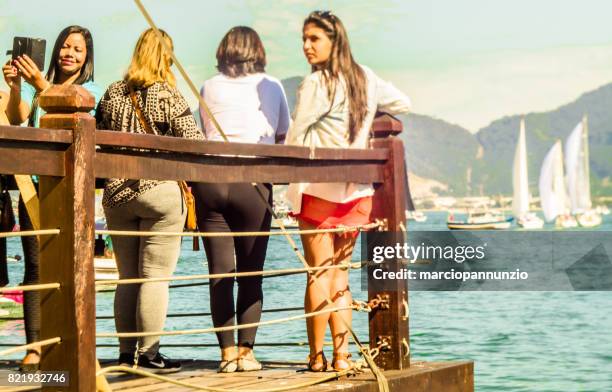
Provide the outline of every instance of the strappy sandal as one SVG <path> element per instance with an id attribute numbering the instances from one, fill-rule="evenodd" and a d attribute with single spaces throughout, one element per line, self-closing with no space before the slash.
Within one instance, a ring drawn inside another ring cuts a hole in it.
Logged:
<path id="1" fill-rule="evenodd" d="M 328 364 L 323 351 L 321 351 L 314 354 L 314 356 L 309 355 L 308 358 L 309 362 L 308 363 L 308 370 L 312 372 L 323 372 L 327 370 L 327 366 Z"/>
<path id="2" fill-rule="evenodd" d="M 220 373 L 232 373 L 237 371 L 238 360 L 236 359 L 232 359 L 234 360 L 222 360 L 219 365 L 217 372 Z"/>
<path id="3" fill-rule="evenodd" d="M 262 369 L 262 365 L 255 357 L 252 351 L 247 355 L 243 356 L 238 359 L 237 364 L 237 371 L 241 372 L 254 371 L 258 371 Z"/>
<path id="4" fill-rule="evenodd" d="M 339 352 L 333 354 L 332 366 L 336 372 L 339 372 L 351 369 L 354 367 L 354 363 L 349 358 L 352 356 L 351 353 L 345 352 Z M 341 364 L 344 362 L 346 365 Z"/>

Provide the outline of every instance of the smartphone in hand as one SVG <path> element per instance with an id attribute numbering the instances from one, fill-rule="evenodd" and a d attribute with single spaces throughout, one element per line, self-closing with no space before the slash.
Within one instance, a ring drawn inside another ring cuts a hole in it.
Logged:
<path id="1" fill-rule="evenodd" d="M 45 53 L 46 45 L 46 40 L 42 39 L 25 37 L 14 37 L 13 42 L 13 49 L 8 51 L 7 54 L 11 54 L 13 60 L 20 56 L 27 55 L 33 60 L 41 72 L 44 70 Z"/>

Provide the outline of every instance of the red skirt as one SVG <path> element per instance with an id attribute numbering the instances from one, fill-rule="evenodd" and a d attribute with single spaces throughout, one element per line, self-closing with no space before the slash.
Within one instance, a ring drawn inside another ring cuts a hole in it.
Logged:
<path id="1" fill-rule="evenodd" d="M 345 203 L 338 203 L 329 201 L 307 194 L 302 194 L 301 209 L 300 213 L 296 214 L 290 213 L 291 216 L 302 221 L 313 225 L 318 229 L 328 229 L 332 228 L 360 226 L 370 223 L 370 218 L 372 210 L 372 196 L 355 199 Z M 359 233 L 355 232 L 356 236 Z"/>

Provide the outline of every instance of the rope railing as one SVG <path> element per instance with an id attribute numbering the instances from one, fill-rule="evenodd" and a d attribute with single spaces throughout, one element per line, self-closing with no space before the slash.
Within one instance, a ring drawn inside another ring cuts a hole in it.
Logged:
<path id="1" fill-rule="evenodd" d="M 301 268 L 297 271 L 287 272 L 278 272 L 272 275 L 265 275 L 262 277 L 263 279 L 283 277 L 284 276 L 296 275 L 304 273 Z M 196 282 L 198 283 L 178 284 L 169 286 L 170 289 L 183 288 L 199 286 L 208 286 L 211 282 Z M 363 261 L 359 262 L 355 262 L 351 264 L 351 269 L 357 269 L 362 268 L 367 265 L 367 261 Z M 111 288 L 96 289 L 96 293 L 110 293 L 116 291 L 116 287 L 109 287 Z M 114 283 L 105 283 L 100 285 L 96 287 L 109 286 L 114 286 Z"/>
<path id="2" fill-rule="evenodd" d="M 152 282 L 180 281 L 189 280 L 211 279 L 232 278 L 259 276 L 271 276 L 279 274 L 298 273 L 303 273 L 321 271 L 333 269 L 358 269 L 362 267 L 362 263 L 351 263 L 349 264 L 341 264 L 326 266 L 302 268 L 285 269 L 262 271 L 241 272 L 233 273 L 209 274 L 182 276 L 151 278 L 115 279 L 117 280 L 100 280 L 95 282 L 95 285 L 109 285 L 134 284 Z"/>
<path id="3" fill-rule="evenodd" d="M 170 289 L 183 288 L 201 286 L 207 286 L 211 284 L 208 282 L 198 282 L 194 283 L 170 285 L 169 286 Z M 115 285 L 101 285 L 96 287 L 96 294 L 101 293 L 108 293 L 115 292 L 117 288 L 113 286 Z M 284 274 L 278 274 L 280 275 L 268 276 L 271 277 L 284 276 Z M 112 286 L 108 288 L 98 288 L 104 286 Z M 289 275 L 291 274 L 287 274 L 285 275 Z"/>
<path id="4" fill-rule="evenodd" d="M 169 236 L 192 237 L 237 237 L 260 236 L 270 236 L 297 235 L 303 235 L 327 233 L 337 233 L 358 232 L 377 228 L 383 225 L 379 222 L 374 222 L 368 224 L 356 226 L 350 226 L 326 229 L 291 230 L 271 231 L 235 232 L 161 232 L 106 230 L 107 229 L 96 230 L 95 234 L 99 235 L 124 236 Z"/>
<path id="5" fill-rule="evenodd" d="M 19 237 L 34 236 L 51 235 L 55 235 L 60 234 L 60 229 L 42 229 L 40 230 L 15 231 L 13 232 L 0 232 L 0 238 Z"/>
<path id="6" fill-rule="evenodd" d="M 47 283 L 45 284 L 38 284 L 26 285 L 6 287 L 0 288 L 0 294 L 7 292 L 18 291 L 37 291 L 53 289 L 59 289 L 61 285 L 58 283 Z"/>
<path id="7" fill-rule="evenodd" d="M 197 313 L 191 313 L 167 314 L 166 317 L 169 318 L 192 317 L 199 317 L 210 316 L 213 314 L 209 312 L 201 312 Z M 290 307 L 280 308 L 264 309 L 260 312 L 265 313 L 274 313 L 292 311 L 297 311 L 302 310 L 305 308 L 302 306 L 298 307 Z M 114 316 L 110 315 L 103 316 L 97 316 L 96 319 L 114 319 Z"/>
<path id="8" fill-rule="evenodd" d="M 219 347 L 219 343 L 164 343 L 163 348 L 182 348 L 186 347 L 215 348 Z M 306 341 L 300 341 L 298 342 L 258 342 L 257 347 L 306 347 L 309 343 Z M 113 344 L 104 343 L 100 344 L 96 344 L 96 347 L 101 348 L 115 348 L 120 346 L 117 344 Z M 0 343 L 0 347 L 13 347 L 22 346 L 19 343 Z M 333 346 L 333 342 L 329 341 L 323 343 L 324 346 Z M 355 345 L 355 343 L 350 340 L 349 345 Z M 363 344 L 369 344 L 368 340 L 363 342 Z"/>
<path id="9" fill-rule="evenodd" d="M 26 351 L 30 349 L 35 348 L 46 346 L 59 343 L 62 338 L 56 337 L 54 338 L 48 339 L 19 346 L 11 348 L 6 350 L 0 351 L 0 357 L 8 355 L 17 352 Z"/>
<path id="10" fill-rule="evenodd" d="M 270 325 L 282 323 L 304 319 L 327 313 L 330 313 L 345 310 L 357 310 L 358 306 L 354 305 L 349 306 L 339 307 L 324 309 L 318 311 L 294 316 L 271 320 L 223 327 L 219 327 L 199 329 L 168 331 L 146 332 L 97 333 L 95 337 L 106 338 L 114 337 L 121 338 L 141 337 L 150 336 L 167 336 L 190 335 L 213 333 L 227 331 L 233 331 L 243 329 Z"/>

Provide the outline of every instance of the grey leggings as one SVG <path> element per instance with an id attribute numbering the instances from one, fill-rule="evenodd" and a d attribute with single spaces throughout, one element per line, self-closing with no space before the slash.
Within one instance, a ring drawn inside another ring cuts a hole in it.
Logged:
<path id="1" fill-rule="evenodd" d="M 178 184 L 174 182 L 163 183 L 128 202 L 112 208 L 104 208 L 109 230 L 117 230 L 171 232 L 179 232 L 183 230 L 186 212 Z M 180 237 L 159 236 L 137 237 L 112 236 L 114 252 L 121 279 L 167 277 L 173 274 L 179 257 L 181 241 Z M 115 296 L 114 307 L 116 328 L 118 332 L 149 332 L 163 330 L 168 306 L 168 282 L 149 282 L 141 284 L 118 285 Z M 153 359 L 159 350 L 159 335 L 140 338 L 120 338 L 120 353 L 134 353 L 138 342 L 138 353 Z"/>

